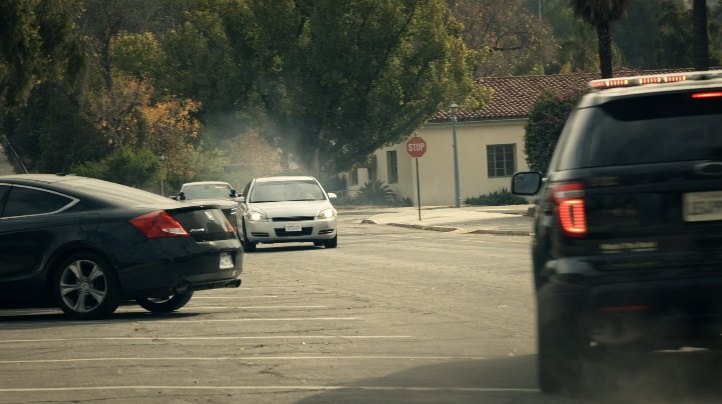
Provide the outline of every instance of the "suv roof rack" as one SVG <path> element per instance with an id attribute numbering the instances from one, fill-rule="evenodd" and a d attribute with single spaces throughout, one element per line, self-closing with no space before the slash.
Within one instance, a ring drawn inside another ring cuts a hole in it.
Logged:
<path id="1" fill-rule="evenodd" d="M 709 71 L 702 71 L 684 72 L 649 75 L 634 76 L 617 78 L 599 79 L 593 80 L 589 82 L 589 87 L 595 90 L 599 90 L 623 87 L 632 87 L 653 84 L 668 83 L 693 80 L 706 80 L 722 78 L 722 70 L 713 70 Z"/>

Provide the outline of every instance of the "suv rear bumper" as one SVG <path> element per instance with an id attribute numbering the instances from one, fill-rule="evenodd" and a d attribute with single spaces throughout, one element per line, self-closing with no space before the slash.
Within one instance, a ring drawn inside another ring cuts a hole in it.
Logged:
<path id="1" fill-rule="evenodd" d="M 588 263 L 579 260 L 567 259 L 551 261 L 547 267 L 552 275 L 537 288 L 537 298 L 547 309 L 566 319 L 595 342 L 607 345 L 641 343 L 658 349 L 685 346 L 709 346 L 722 343 L 722 277 L 719 273 L 681 278 L 670 278 L 670 273 L 646 269 L 635 272 L 600 272 Z M 700 273 L 699 268 L 688 268 L 687 273 Z"/>

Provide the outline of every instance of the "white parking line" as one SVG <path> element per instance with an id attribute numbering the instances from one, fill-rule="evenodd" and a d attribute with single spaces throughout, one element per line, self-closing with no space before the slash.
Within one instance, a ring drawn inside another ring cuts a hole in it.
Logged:
<path id="1" fill-rule="evenodd" d="M 262 386 L 178 386 L 131 385 L 133 386 L 103 386 L 81 387 L 57 387 L 35 388 L 10 388 L 0 389 L 0 393 L 52 392 L 71 392 L 94 391 L 123 390 L 171 390 L 175 391 L 186 390 L 227 390 L 244 391 L 276 390 L 287 391 L 291 390 L 306 391 L 360 390 L 375 391 L 395 391 L 430 392 L 509 393 L 539 393 L 539 389 L 521 388 L 497 388 L 489 387 L 485 388 L 463 387 L 439 387 L 417 386 L 365 386 L 347 385 L 329 386 L 325 385 L 315 386 L 280 385 Z"/>
<path id="2" fill-rule="evenodd" d="M 307 340 L 318 339 L 404 339 L 413 338 L 412 336 L 402 335 L 353 335 L 349 336 L 339 335 L 326 336 L 320 335 L 294 335 L 292 336 L 241 336 L 219 337 L 204 336 L 184 337 L 86 337 L 60 338 L 38 339 L 28 339 L 0 340 L 0 344 L 19 343 L 37 343 L 56 342 L 79 341 L 115 341 L 119 340 L 138 341 L 151 340 L 149 341 L 168 340 L 256 340 L 269 339 L 273 340 L 290 339 L 303 339 Z"/>
<path id="3" fill-rule="evenodd" d="M 134 361 L 138 362 L 143 361 L 296 361 L 311 360 L 315 361 L 322 360 L 407 360 L 418 361 L 485 360 L 489 357 L 465 356 L 358 356 L 330 356 L 249 356 L 227 357 L 122 357 L 88 358 L 46 359 L 10 360 L 0 360 L 0 364 L 27 364 L 50 363 L 102 362 L 119 361 Z"/>
<path id="4" fill-rule="evenodd" d="M 278 298 L 278 295 L 260 295 L 258 296 L 195 296 L 192 298 L 193 300 L 202 299 L 239 299 L 262 298 Z"/>
<path id="5" fill-rule="evenodd" d="M 181 311 L 186 311 L 189 309 L 255 309 L 304 309 L 323 308 L 327 308 L 327 306 L 321 305 L 295 306 L 290 305 L 286 306 L 201 306 L 189 305 L 184 307 Z M 138 308 L 132 308 L 120 309 L 116 312 L 127 312 L 144 311 L 144 309 Z"/>
<path id="6" fill-rule="evenodd" d="M 292 321 L 349 321 L 360 320 L 360 317 L 301 317 L 279 318 L 262 318 L 206 319 L 178 320 L 160 320 L 152 317 L 152 314 L 148 314 L 148 321 L 153 321 L 153 323 L 197 323 L 208 322 L 215 323 L 246 322 L 265 321 L 270 322 L 283 321 L 287 322 Z M 50 322 L 35 322 L 31 321 L 12 324 L 15 326 L 33 326 L 56 325 L 86 325 L 95 326 L 99 325 L 128 324 L 127 320 L 106 320 L 102 321 L 72 321 Z"/>

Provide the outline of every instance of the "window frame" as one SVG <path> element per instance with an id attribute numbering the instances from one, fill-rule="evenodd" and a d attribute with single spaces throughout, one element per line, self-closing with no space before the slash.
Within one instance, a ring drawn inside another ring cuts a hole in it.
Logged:
<path id="1" fill-rule="evenodd" d="M 42 216 L 57 214 L 67 210 L 71 208 L 80 202 L 78 198 L 59 192 L 42 188 L 18 184 L 8 183 L 0 183 L 0 185 L 5 185 L 10 186 L 4 198 L 2 209 L 3 216 L 0 219 L 1 220 L 17 218 L 22 218 Z M 10 197 L 12 196 L 13 188 L 21 188 L 58 195 L 69 200 L 69 202 L 60 208 L 50 212 L 37 213 L 31 214 L 11 216 L 4 216 Z"/>
<path id="2" fill-rule="evenodd" d="M 390 150 L 386 152 L 387 164 L 387 182 L 390 184 L 394 184 L 398 183 L 399 179 L 398 170 L 398 155 L 396 150 Z M 390 157 L 393 156 L 393 159 Z"/>
<path id="3" fill-rule="evenodd" d="M 487 174 L 488 178 L 504 178 L 511 177 L 516 171 L 516 164 L 517 160 L 516 155 L 516 143 L 504 143 L 502 144 L 490 144 L 486 145 L 487 167 Z M 511 167 L 507 167 L 507 160 L 505 157 L 508 152 L 511 157 Z M 503 164 L 503 173 L 499 176 L 499 170 L 496 164 L 500 162 Z M 499 147 L 503 147 L 501 153 L 497 153 L 495 149 Z M 510 153 L 505 147 L 511 147 Z"/>

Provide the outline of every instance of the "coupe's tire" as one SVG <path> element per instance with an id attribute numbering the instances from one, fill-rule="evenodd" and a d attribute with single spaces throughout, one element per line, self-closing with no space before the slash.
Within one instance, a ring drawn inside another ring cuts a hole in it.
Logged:
<path id="1" fill-rule="evenodd" d="M 144 298 L 137 298 L 136 301 L 140 306 L 149 311 L 155 313 L 167 313 L 175 311 L 185 306 L 190 300 L 193 295 L 193 291 L 190 290 L 184 293 L 176 294 L 164 297 L 152 298 L 142 297 Z"/>
<path id="2" fill-rule="evenodd" d="M 110 316 L 117 308 L 121 300 L 120 287 L 112 265 L 105 259 L 96 253 L 85 252 L 74 254 L 63 260 L 57 268 L 53 279 L 52 288 L 57 304 L 68 316 L 78 319 L 86 320 L 104 318 Z"/>
<path id="3" fill-rule="evenodd" d="M 324 243 L 325 248 L 336 248 L 338 243 L 337 236 L 337 234 L 334 238 L 327 240 Z"/>

